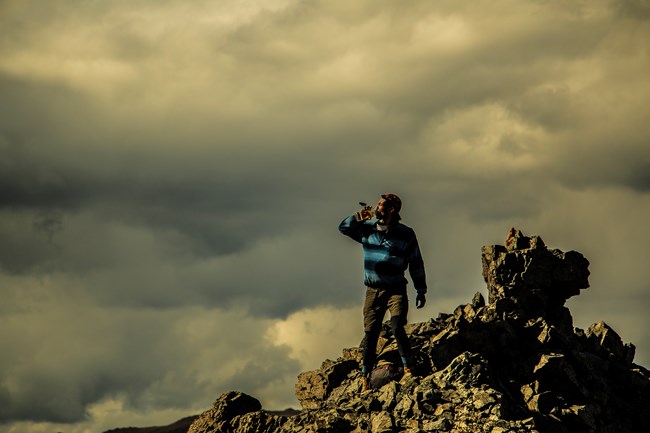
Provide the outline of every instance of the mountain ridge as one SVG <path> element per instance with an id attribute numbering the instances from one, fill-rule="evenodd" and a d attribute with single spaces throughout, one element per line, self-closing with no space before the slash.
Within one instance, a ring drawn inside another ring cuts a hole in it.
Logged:
<path id="1" fill-rule="evenodd" d="M 409 324 L 406 329 L 415 353 L 417 364 L 415 375 L 402 378 L 398 351 L 389 326 L 385 326 L 378 344 L 378 368 L 372 373 L 373 390 L 361 394 L 361 347 L 343 349 L 342 356 L 335 360 L 325 360 L 319 369 L 300 373 L 294 390 L 303 410 L 294 414 L 276 414 L 263 410 L 259 400 L 235 390 L 222 394 L 209 409 L 196 418 L 187 433 L 356 432 L 403 432 L 416 433 L 426 431 L 503 433 L 508 432 L 560 433 L 564 432 L 617 433 L 643 430 L 650 422 L 650 371 L 634 362 L 635 346 L 623 342 L 618 334 L 603 321 L 584 329 L 575 328 L 565 301 L 589 287 L 589 262 L 581 253 L 548 248 L 539 236 L 526 236 L 519 230 L 511 228 L 503 245 L 484 246 L 481 251 L 482 270 L 488 291 L 488 303 L 479 291 L 468 304 L 460 305 L 450 314 L 442 314 L 425 322 Z"/>

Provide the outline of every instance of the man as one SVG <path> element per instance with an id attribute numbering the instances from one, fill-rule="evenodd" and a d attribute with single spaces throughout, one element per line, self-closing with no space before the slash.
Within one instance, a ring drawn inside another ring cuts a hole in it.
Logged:
<path id="1" fill-rule="evenodd" d="M 379 200 L 375 212 L 378 221 L 371 223 L 372 212 L 366 208 L 344 219 L 339 226 L 339 231 L 362 244 L 364 255 L 364 283 L 366 287 L 366 294 L 363 312 L 366 344 L 363 350 L 362 372 L 363 376 L 362 392 L 368 389 L 368 381 L 376 360 L 376 348 L 384 315 L 388 309 L 391 315 L 391 329 L 395 337 L 404 368 L 404 376 L 411 375 L 414 367 L 410 343 L 404 329 L 407 320 L 408 302 L 406 287 L 407 281 L 404 275 L 407 266 L 417 293 L 416 307 L 421 308 L 425 305 L 427 289 L 424 266 L 415 233 L 411 228 L 401 223 L 399 214 L 402 204 L 400 198 L 394 194 L 383 194 Z"/>

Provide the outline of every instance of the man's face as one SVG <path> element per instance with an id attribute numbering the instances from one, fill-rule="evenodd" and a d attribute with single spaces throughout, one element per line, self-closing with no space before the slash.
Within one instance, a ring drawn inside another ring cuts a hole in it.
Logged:
<path id="1" fill-rule="evenodd" d="M 377 205 L 375 212 L 379 220 L 380 219 L 384 219 L 391 215 L 393 211 L 391 207 L 384 198 L 380 198 Z"/>

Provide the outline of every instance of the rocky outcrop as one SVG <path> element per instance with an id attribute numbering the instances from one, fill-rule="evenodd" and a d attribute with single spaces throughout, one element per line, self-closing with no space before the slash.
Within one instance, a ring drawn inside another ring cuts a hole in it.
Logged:
<path id="1" fill-rule="evenodd" d="M 374 380 L 376 388 L 361 394 L 360 348 L 344 349 L 340 359 L 325 361 L 320 369 L 299 374 L 295 392 L 303 410 L 292 416 L 272 414 L 262 410 L 258 400 L 240 393 L 228 393 L 221 396 L 210 410 L 201 415 L 190 427 L 189 433 L 236 432 L 417 432 L 426 431 L 499 433 L 504 432 L 621 432 L 644 431 L 650 423 L 650 371 L 633 363 L 634 346 L 623 342 L 612 328 L 601 322 L 584 331 L 573 327 L 571 315 L 564 303 L 588 287 L 589 263 L 579 252 L 548 249 L 539 236 L 528 237 L 512 228 L 504 245 L 485 246 L 482 250 L 483 274 L 489 294 L 488 301 L 478 292 L 469 304 L 459 306 L 450 314 L 442 314 L 426 322 L 407 325 L 407 331 L 417 358 L 417 370 L 414 376 L 401 378 L 398 349 L 387 325 L 378 344 L 378 360 L 384 381 Z"/>

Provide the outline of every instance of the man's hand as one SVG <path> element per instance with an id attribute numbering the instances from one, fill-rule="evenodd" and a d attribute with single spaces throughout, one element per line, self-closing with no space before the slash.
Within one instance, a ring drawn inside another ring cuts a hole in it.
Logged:
<path id="1" fill-rule="evenodd" d="M 416 308 L 420 309 L 421 308 L 426 304 L 426 297 L 424 293 L 418 293 L 416 299 Z"/>
<path id="2" fill-rule="evenodd" d="M 372 211 L 371 210 L 366 208 L 362 208 L 361 210 L 355 213 L 355 217 L 356 221 L 360 222 L 363 221 L 367 221 L 371 219 L 373 215 Z"/>

